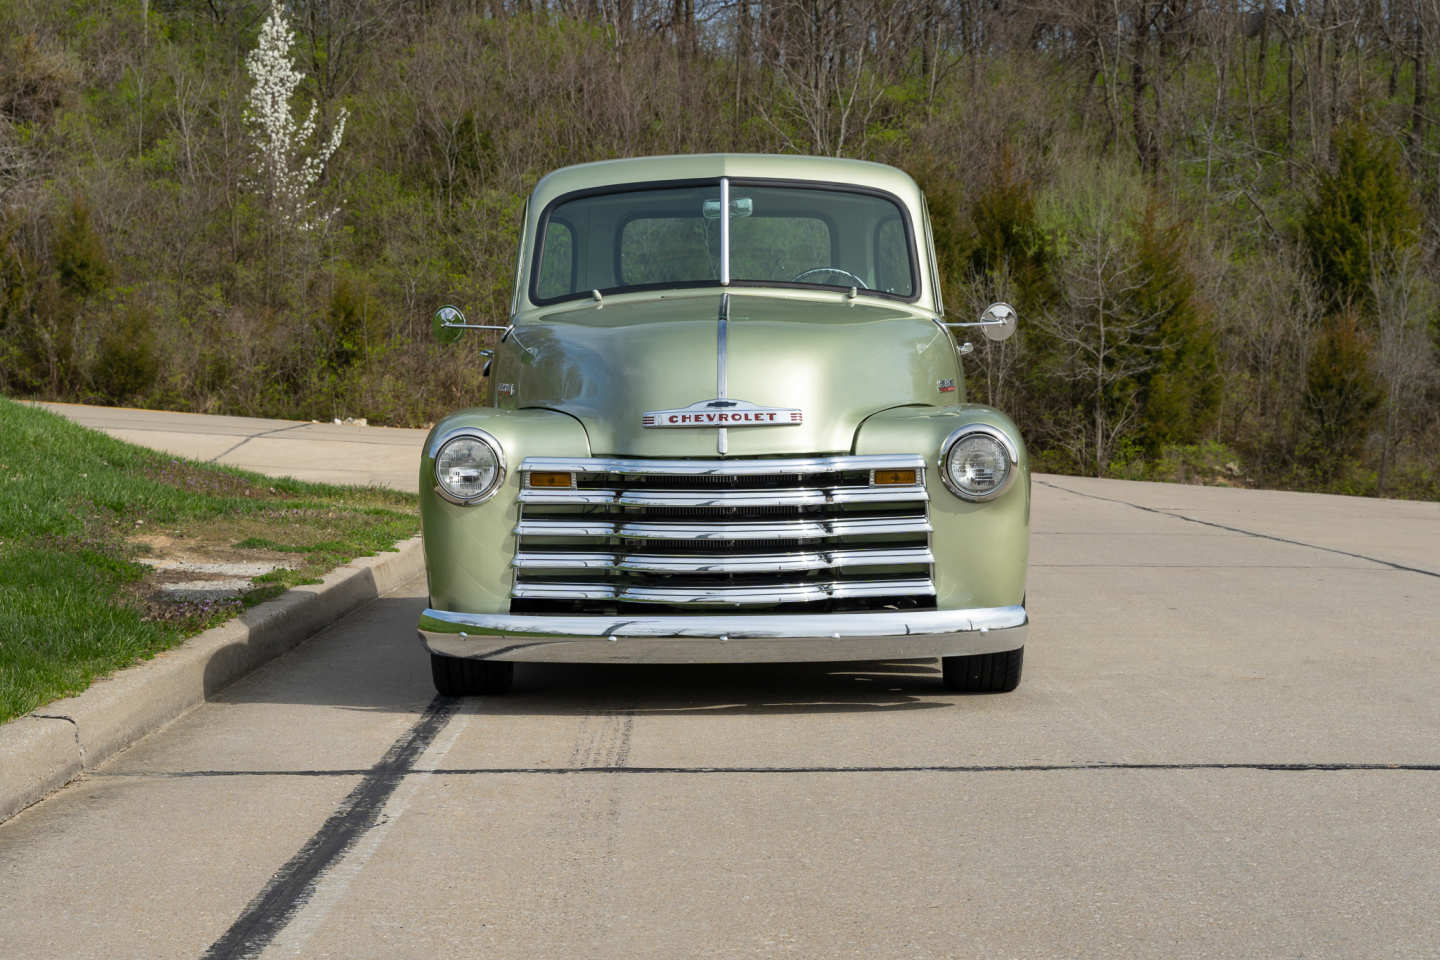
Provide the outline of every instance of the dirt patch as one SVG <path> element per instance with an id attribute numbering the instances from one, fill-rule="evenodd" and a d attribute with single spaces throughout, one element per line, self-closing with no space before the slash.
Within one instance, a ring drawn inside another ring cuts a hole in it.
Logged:
<path id="1" fill-rule="evenodd" d="M 179 531 L 161 532 L 133 535 L 127 538 L 127 542 L 139 548 L 139 561 L 147 563 L 160 560 L 204 564 L 271 564 L 271 569 L 282 566 L 293 566 L 293 558 L 282 552 L 273 550 L 239 548 L 233 545 L 236 541 L 227 531 L 216 529 L 200 534 L 192 534 Z"/>
<path id="2" fill-rule="evenodd" d="M 147 478 L 181 490 L 212 496 L 257 498 L 278 495 L 274 488 L 259 488 L 251 481 L 222 471 L 212 467 L 171 458 L 145 470 L 144 474 Z"/>
<path id="3" fill-rule="evenodd" d="M 159 521 L 141 519 L 101 526 L 98 533 L 109 537 L 109 552 L 144 568 L 143 575 L 123 588 L 125 600 L 142 609 L 147 620 L 188 621 L 193 625 L 224 620 L 224 615 L 279 594 L 288 587 L 313 582 L 349 559 L 383 549 L 410 532 L 408 518 L 380 504 L 367 491 L 328 503 L 286 501 L 239 506 L 216 515 L 179 518 Z M 267 497 L 266 487 L 259 487 L 258 498 Z"/>
<path id="4" fill-rule="evenodd" d="M 199 535 L 189 535 L 176 531 L 131 536 L 126 540 L 140 555 L 134 559 L 151 570 L 128 591 L 132 599 L 143 608 L 148 619 L 173 620 L 207 619 L 223 612 L 232 612 L 243 605 L 245 596 L 256 590 L 255 578 L 296 566 L 294 555 L 267 549 L 248 549 L 235 546 L 228 536 L 209 532 Z"/>

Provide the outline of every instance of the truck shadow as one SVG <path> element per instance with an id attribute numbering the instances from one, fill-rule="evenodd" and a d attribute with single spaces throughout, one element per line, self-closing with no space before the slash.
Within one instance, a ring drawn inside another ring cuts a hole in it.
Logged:
<path id="1" fill-rule="evenodd" d="M 633 715 L 825 714 L 942 708 L 951 704 L 940 698 L 939 668 L 933 662 L 924 660 L 826 663 L 652 665 L 648 664 L 518 664 L 514 690 L 505 696 L 466 698 L 470 713 L 501 715 L 570 715 L 612 711 Z"/>
<path id="2" fill-rule="evenodd" d="M 464 698 L 466 712 L 515 715 L 571 715 L 613 711 L 637 714 L 827 714 L 940 708 L 964 701 L 943 691 L 937 660 L 831 663 L 638 665 L 606 664 L 517 664 L 515 689 L 507 695 Z M 435 696 L 427 653 L 416 637 L 415 625 L 424 600 L 413 597 L 389 596 L 380 598 L 235 683 L 214 692 L 213 699 L 226 702 L 297 703 L 365 711 L 421 714 Z"/>

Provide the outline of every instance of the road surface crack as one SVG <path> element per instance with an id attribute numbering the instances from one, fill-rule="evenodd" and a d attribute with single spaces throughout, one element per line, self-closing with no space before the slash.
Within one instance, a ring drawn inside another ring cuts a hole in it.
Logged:
<path id="1" fill-rule="evenodd" d="M 1241 528 L 1188 516 L 1172 511 L 1146 506 L 1123 500 L 1083 492 L 1051 482 L 1037 479 L 1034 483 L 1078 496 L 1094 500 L 1128 506 L 1138 510 L 1251 537 L 1290 545 L 1294 545 L 1370 562 L 1397 570 L 1440 578 L 1440 572 L 1405 565 L 1371 556 Z"/>
<path id="2" fill-rule="evenodd" d="M 299 423 L 280 428 L 269 430 L 246 436 L 240 441 L 208 461 L 210 463 L 217 463 L 223 458 L 248 443 L 252 440 L 298 429 L 312 425 L 308 423 Z"/>
<path id="3" fill-rule="evenodd" d="M 72 717 L 65 715 L 53 715 L 32 713 L 27 716 L 37 719 L 45 719 L 63 721 L 71 725 L 78 754 L 80 767 L 83 771 L 85 765 L 85 750 L 79 732 L 78 724 Z"/>
<path id="4" fill-rule="evenodd" d="M 1287 772 L 1440 772 L 1440 763 L 1380 762 L 1287 762 L 1249 761 L 1225 762 L 1162 762 L 1100 761 L 1069 763 L 844 766 L 810 765 L 788 766 L 645 766 L 615 765 L 607 766 L 451 768 L 393 771 L 392 777 L 431 777 L 509 775 L 570 775 L 593 774 L 611 775 L 812 774 L 913 773 L 1012 773 L 1094 771 L 1202 771 L 1223 770 Z M 145 771 L 132 772 L 116 771 L 92 776 L 119 778 L 137 777 L 167 779 L 243 777 L 351 777 L 375 772 L 365 769 Z"/>

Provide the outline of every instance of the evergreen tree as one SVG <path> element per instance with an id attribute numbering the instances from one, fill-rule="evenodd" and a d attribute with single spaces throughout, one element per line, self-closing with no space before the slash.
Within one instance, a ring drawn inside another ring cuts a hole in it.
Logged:
<path id="1" fill-rule="evenodd" d="M 1353 122 L 1336 130 L 1333 143 L 1335 169 L 1321 173 L 1306 208 L 1300 231 L 1319 282 L 1336 310 L 1349 305 L 1372 306 L 1371 280 L 1376 264 L 1385 261 L 1386 255 L 1410 246 L 1418 237 L 1419 217 L 1411 198 L 1410 184 L 1393 144 L 1379 138 L 1361 122 Z"/>
<path id="2" fill-rule="evenodd" d="M 1331 483 L 1359 456 L 1383 398 L 1381 386 L 1372 368 L 1370 344 L 1361 333 L 1353 311 L 1333 316 L 1319 335 L 1307 369 L 1304 397 L 1305 430 L 1298 451 L 1300 461 L 1323 483 Z"/>
<path id="3" fill-rule="evenodd" d="M 1159 318 L 1153 347 L 1157 352 L 1157 363 L 1141 387 L 1143 408 L 1137 439 L 1152 455 L 1168 444 L 1197 442 L 1213 427 L 1220 403 L 1221 383 L 1214 331 L 1196 301 L 1194 278 L 1184 262 L 1185 224 L 1160 225 L 1157 203 L 1148 204 L 1137 229 L 1137 250 L 1143 282 L 1133 295 L 1132 314 Z"/>

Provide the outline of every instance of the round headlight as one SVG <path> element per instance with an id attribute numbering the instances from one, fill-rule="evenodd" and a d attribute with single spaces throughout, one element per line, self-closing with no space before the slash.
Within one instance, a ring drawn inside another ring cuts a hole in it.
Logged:
<path id="1" fill-rule="evenodd" d="M 437 452 L 435 459 L 435 476 L 441 493 L 454 502 L 468 504 L 480 501 L 494 492 L 502 476 L 502 462 L 496 449 L 478 436 L 460 435 L 444 443 Z"/>
<path id="2" fill-rule="evenodd" d="M 1006 488 L 1012 472 L 1012 455 L 1000 436 L 988 431 L 963 432 L 950 443 L 944 455 L 942 475 L 948 488 L 959 496 L 972 500 L 984 500 L 996 496 Z"/>

